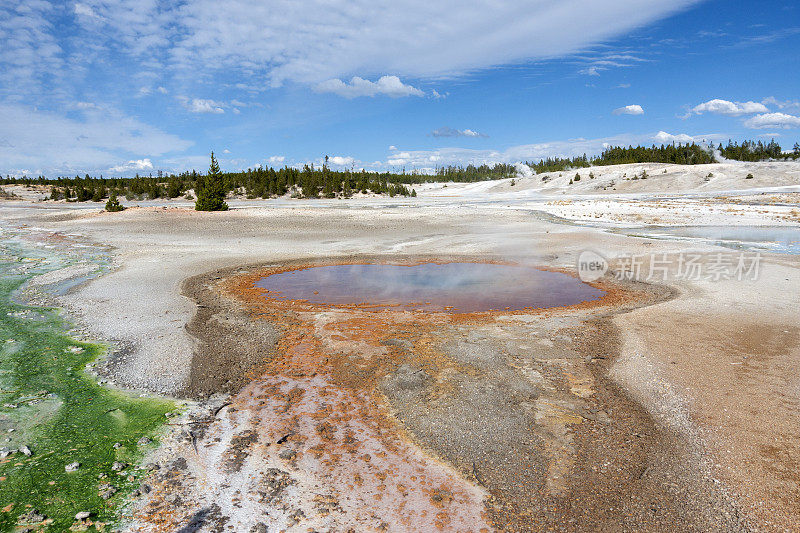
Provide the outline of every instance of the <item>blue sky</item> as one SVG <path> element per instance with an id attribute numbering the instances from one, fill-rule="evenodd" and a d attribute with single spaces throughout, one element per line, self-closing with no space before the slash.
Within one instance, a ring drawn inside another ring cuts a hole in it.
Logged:
<path id="1" fill-rule="evenodd" d="M 419 169 L 448 164 L 510 162 L 599 152 L 604 145 L 775 137 L 787 149 L 800 139 L 800 7 L 793 1 L 590 0 L 477 1 L 473 2 L 404 0 L 306 0 L 196 0 L 186 3 L 151 0 L 88 0 L 63 2 L 0 0 L 0 169 L 1 173 L 124 175 L 207 167 L 208 151 L 216 150 L 224 169 L 305 164 L 329 155 L 334 166 Z"/>

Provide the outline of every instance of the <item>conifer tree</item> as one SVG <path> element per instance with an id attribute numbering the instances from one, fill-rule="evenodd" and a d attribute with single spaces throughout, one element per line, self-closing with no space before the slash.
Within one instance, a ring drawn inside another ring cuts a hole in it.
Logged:
<path id="1" fill-rule="evenodd" d="M 195 209 L 201 211 L 223 211 L 229 209 L 225 201 L 225 190 L 221 172 L 217 161 L 212 150 L 209 171 L 207 175 L 198 179 L 198 189 L 196 192 L 197 200 L 196 198 Z"/>
<path id="2" fill-rule="evenodd" d="M 121 205 L 117 198 L 116 192 L 112 191 L 108 200 L 105 206 L 105 210 L 109 212 L 117 212 L 121 211 L 125 209 L 125 207 Z"/>

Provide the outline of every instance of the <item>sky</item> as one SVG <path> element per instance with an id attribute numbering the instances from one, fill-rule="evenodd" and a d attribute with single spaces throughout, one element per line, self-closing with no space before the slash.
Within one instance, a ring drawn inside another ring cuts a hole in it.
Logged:
<path id="1" fill-rule="evenodd" d="M 733 1 L 663 0 L 473 0 L 469 2 L 450 0 L 194 0 L 187 2 L 152 0 L 0 0 L 0 174 L 127 176 L 207 168 L 212 149 L 225 170 L 319 164 L 327 154 L 332 168 L 424 170 L 451 164 L 511 163 L 602 152 L 603 146 L 775 138 L 787 150 L 800 140 L 800 5 L 794 0 Z"/>

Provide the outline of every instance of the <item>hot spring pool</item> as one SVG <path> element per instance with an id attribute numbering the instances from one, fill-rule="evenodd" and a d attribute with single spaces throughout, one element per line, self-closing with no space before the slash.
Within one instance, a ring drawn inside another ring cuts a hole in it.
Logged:
<path id="1" fill-rule="evenodd" d="M 478 312 L 494 310 L 521 310 L 527 308 L 546 308 L 572 305 L 601 298 L 606 293 L 564 273 L 541 270 L 533 267 L 499 264 L 465 263 L 424 263 L 413 265 L 373 264 L 337 265 L 311 267 L 269 275 L 256 282 L 256 286 L 269 291 L 265 296 L 286 300 L 305 300 L 312 303 L 339 306 L 359 305 L 372 310 L 419 310 L 433 312 Z"/>

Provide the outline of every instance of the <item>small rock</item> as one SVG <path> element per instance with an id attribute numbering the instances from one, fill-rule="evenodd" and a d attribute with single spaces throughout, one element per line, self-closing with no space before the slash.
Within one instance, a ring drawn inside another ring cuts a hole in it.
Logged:
<path id="1" fill-rule="evenodd" d="M 117 442 L 115 443 L 114 443 L 113 447 L 114 449 L 118 449 L 122 446 L 121 443 Z"/>
<path id="2" fill-rule="evenodd" d="M 112 485 L 108 484 L 104 484 L 99 486 L 99 490 L 98 495 L 105 500 L 109 499 L 119 490 Z"/>
<path id="3" fill-rule="evenodd" d="M 87 511 L 81 511 L 83 512 L 79 512 L 75 515 L 75 519 L 80 521 L 88 519 L 91 515 L 91 513 Z"/>
<path id="4" fill-rule="evenodd" d="M 143 494 L 149 494 L 151 490 L 151 487 L 147 484 L 141 484 L 139 488 L 139 491 Z"/>
<path id="5" fill-rule="evenodd" d="M 79 462 L 74 462 L 65 466 L 65 471 L 68 472 L 73 472 L 79 469 L 81 465 L 80 464 Z"/>
<path id="6" fill-rule="evenodd" d="M 19 450 L 20 452 L 29 457 L 33 455 L 33 454 L 29 447 L 25 445 L 24 445 L 19 448 Z"/>
<path id="7" fill-rule="evenodd" d="M 284 460 L 290 461 L 295 459 L 297 452 L 294 450 L 290 448 L 285 448 L 279 453 L 279 457 Z"/>
<path id="8" fill-rule="evenodd" d="M 144 468 L 147 471 L 155 471 L 160 469 L 160 466 L 156 463 L 151 463 L 153 462 L 146 464 Z"/>
<path id="9" fill-rule="evenodd" d="M 112 471 L 114 471 L 118 472 L 126 468 L 127 464 L 122 462 L 117 462 L 112 463 Z"/>
<path id="10" fill-rule="evenodd" d="M 41 513 L 36 509 L 32 509 L 26 513 L 19 516 L 18 521 L 19 524 L 35 524 L 40 523 L 46 520 L 47 516 Z"/>
<path id="11" fill-rule="evenodd" d="M 14 452 L 5 446 L 4 448 L 0 449 L 0 459 L 3 459 L 13 454 Z"/>
<path id="12" fill-rule="evenodd" d="M 141 437 L 137 442 L 138 445 L 140 446 L 144 446 L 148 445 L 153 442 L 152 441 L 150 438 L 146 437 Z"/>

